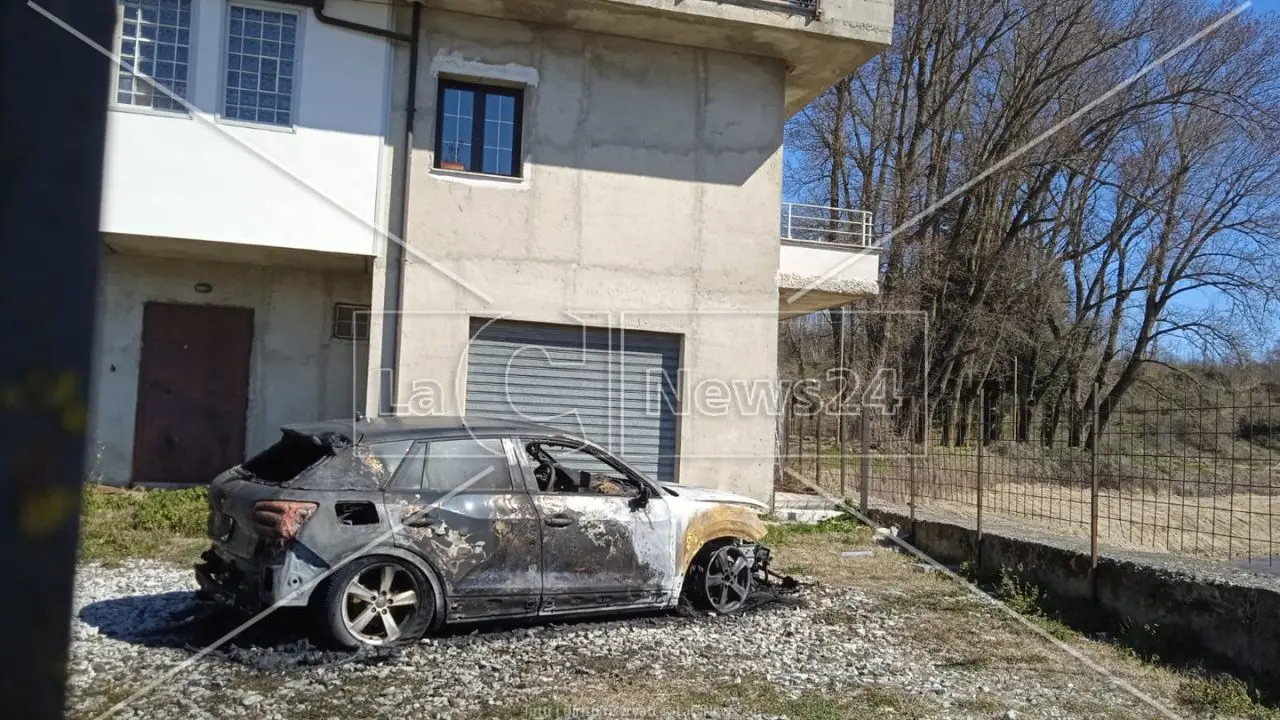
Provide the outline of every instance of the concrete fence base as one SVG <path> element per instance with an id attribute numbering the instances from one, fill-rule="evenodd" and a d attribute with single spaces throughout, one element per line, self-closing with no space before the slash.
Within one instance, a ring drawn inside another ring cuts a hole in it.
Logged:
<path id="1" fill-rule="evenodd" d="M 1088 546 L 1054 538 L 1026 537 L 1024 533 L 984 529 L 980 542 L 977 530 L 959 521 L 916 518 L 913 524 L 905 513 L 875 510 L 871 517 L 882 525 L 906 529 L 914 545 L 942 563 L 975 563 L 980 573 L 1011 570 L 1046 593 L 1051 603 L 1091 614 L 1097 628 L 1143 628 L 1155 643 L 1175 651 L 1181 661 L 1191 660 L 1253 681 L 1264 688 L 1280 689 L 1274 681 L 1280 677 L 1280 579 L 1225 565 L 1144 553 L 1105 553 L 1092 573 Z"/>

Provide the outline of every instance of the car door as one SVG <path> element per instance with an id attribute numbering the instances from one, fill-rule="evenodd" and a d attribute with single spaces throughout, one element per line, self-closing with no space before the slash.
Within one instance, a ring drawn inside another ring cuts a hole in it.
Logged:
<path id="1" fill-rule="evenodd" d="M 627 466 L 598 448 L 551 440 L 525 439 L 516 448 L 541 525 L 543 593 L 541 614 L 548 615 L 606 609 L 620 609 L 664 606 L 672 598 L 674 573 L 671 511 L 654 487 Z M 581 481 L 583 472 L 600 474 L 604 481 L 592 487 L 569 488 L 567 482 L 540 485 L 534 470 L 539 463 L 530 456 L 531 443 L 555 453 L 555 460 L 572 476 Z M 639 501 L 641 484 L 649 490 Z"/>
<path id="2" fill-rule="evenodd" d="M 514 445 L 505 439 L 460 436 L 415 443 L 386 490 L 386 508 L 395 528 L 395 544 L 425 556 L 439 573 L 446 594 L 447 616 L 449 621 L 536 615 L 541 593 L 540 553 L 541 540 L 539 517 L 518 469 L 513 469 Z"/>

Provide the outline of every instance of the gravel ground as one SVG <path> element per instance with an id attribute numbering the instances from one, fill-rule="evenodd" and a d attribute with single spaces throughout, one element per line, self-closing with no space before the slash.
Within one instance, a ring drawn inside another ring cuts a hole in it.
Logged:
<path id="1" fill-rule="evenodd" d="M 708 718 L 894 717 L 997 718 L 1132 716 L 1152 715 L 1131 696 L 1087 671 L 1069 666 L 1059 657 L 1043 664 L 1027 661 L 979 662 L 941 650 L 922 629 L 944 615 L 950 624 L 936 627 L 954 649 L 957 633 L 966 633 L 976 652 L 992 639 L 990 610 L 977 604 L 958 614 L 938 597 L 923 606 L 894 598 L 906 594 L 890 587 L 886 593 L 826 582 L 790 602 L 770 604 L 738 617 L 655 615 L 551 625 L 529 625 L 450 634 L 395 653 L 349 655 L 315 650 L 302 636 L 299 615 L 269 618 L 221 650 L 202 658 L 123 709 L 117 717 L 248 718 L 429 717 L 551 717 L 571 706 L 575 718 L 697 717 Z M 175 667 L 235 624 L 224 614 L 185 622 L 196 606 L 190 570 L 152 561 L 132 561 L 121 567 L 81 566 L 73 622 L 69 716 L 90 719 Z M 805 715 L 824 699 L 836 703 L 844 699 L 869 714 Z"/>

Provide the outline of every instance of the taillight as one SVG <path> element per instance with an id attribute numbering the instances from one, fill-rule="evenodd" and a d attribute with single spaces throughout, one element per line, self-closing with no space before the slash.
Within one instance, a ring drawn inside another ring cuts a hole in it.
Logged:
<path id="1" fill-rule="evenodd" d="M 315 512 L 317 504 L 313 502 L 285 501 L 280 500 L 266 500 L 255 503 L 251 517 L 252 526 L 257 535 L 266 539 L 282 543 L 292 540 L 298 533 L 302 526 Z"/>

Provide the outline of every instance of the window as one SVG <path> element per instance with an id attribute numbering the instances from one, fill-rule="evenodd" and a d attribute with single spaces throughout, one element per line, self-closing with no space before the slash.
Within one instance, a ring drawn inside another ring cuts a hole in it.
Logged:
<path id="1" fill-rule="evenodd" d="M 370 445 L 371 454 L 380 461 L 383 467 L 384 476 L 389 476 L 395 473 L 413 441 L 406 440 L 394 442 L 374 443 Z"/>
<path id="2" fill-rule="evenodd" d="M 293 12 L 272 10 L 232 4 L 229 8 L 229 22 L 227 42 L 226 75 L 223 115 L 231 119 L 285 126 L 293 123 L 293 92 L 299 16 Z"/>
<path id="3" fill-rule="evenodd" d="M 427 451 L 423 489 L 444 492 L 458 489 L 470 481 L 463 492 L 490 490 L 511 490 L 513 486 L 508 460 L 502 442 L 498 440 L 469 439 L 430 442 Z"/>
<path id="4" fill-rule="evenodd" d="M 448 170 L 457 170 L 513 177 L 521 175 L 520 146 L 523 92 L 519 89 L 492 87 L 441 79 L 437 101 L 435 167 Z"/>
<path id="5" fill-rule="evenodd" d="M 576 493 L 633 497 L 639 491 L 639 484 L 609 458 L 598 454 L 591 448 L 554 442 L 531 442 L 524 446 L 534 468 L 534 477 L 540 492 Z"/>
<path id="6" fill-rule="evenodd" d="M 179 98 L 186 99 L 190 53 L 191 0 L 123 0 L 121 4 L 120 53 L 122 63 L 117 71 L 116 103 L 166 110 L 184 110 L 184 106 L 138 75 L 147 76 L 158 85 L 168 89 Z"/>
<path id="7" fill-rule="evenodd" d="M 332 334 L 335 339 L 343 339 L 361 341 L 369 340 L 370 306 L 339 303 L 334 305 L 333 329 Z"/>

